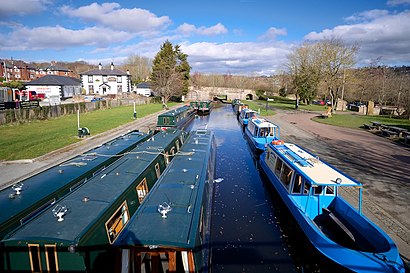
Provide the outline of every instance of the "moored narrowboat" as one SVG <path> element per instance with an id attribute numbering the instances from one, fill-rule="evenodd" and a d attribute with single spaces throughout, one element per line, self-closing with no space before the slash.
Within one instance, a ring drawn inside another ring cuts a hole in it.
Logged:
<path id="1" fill-rule="evenodd" d="M 242 110 L 242 109 L 249 108 L 249 106 L 241 102 L 239 102 L 235 104 L 234 107 L 234 111 L 237 117 L 239 116 Z"/>
<path id="2" fill-rule="evenodd" d="M 54 166 L 35 175 L 20 181 L 8 187 L 4 188 L 0 191 L 0 207 L 2 211 L 0 214 L 0 239 L 12 230 L 28 221 L 37 214 L 77 187 L 82 184 L 116 160 L 120 158 L 124 153 L 134 148 L 139 143 L 147 139 L 151 136 L 141 132 L 133 131 L 112 140 L 60 164 Z"/>
<path id="3" fill-rule="evenodd" d="M 215 146 L 212 132 L 205 130 L 199 130 L 191 133 L 191 134 L 179 153 L 175 157 L 148 195 L 115 244 L 120 250 L 117 260 L 122 262 L 115 272 L 124 272 L 124 270 L 132 268 L 131 272 L 208 272 L 210 263 L 210 247 L 209 243 L 210 235 L 211 210 L 215 167 Z"/>
<path id="4" fill-rule="evenodd" d="M 114 272 L 115 262 L 112 246 L 127 224 L 129 220 L 166 167 L 169 161 L 182 145 L 187 134 L 183 131 L 170 129 L 155 135 L 145 142 L 139 145 L 121 158 L 77 189 L 59 200 L 49 209 L 45 210 L 34 219 L 8 234 L 1 242 L 3 272 L 17 272 L 21 271 L 38 272 Z"/>
<path id="5" fill-rule="evenodd" d="M 331 267 L 350 272 L 405 272 L 405 268 L 395 244 L 389 236 L 362 214 L 362 184 L 338 170 L 322 161 L 296 145 L 275 140 L 260 157 L 260 166 L 300 228 L 316 251 L 324 260 L 332 263 Z M 352 206 L 340 196 L 339 192 L 343 187 L 359 189 L 358 209 Z"/>
<path id="6" fill-rule="evenodd" d="M 265 119 L 256 117 L 257 118 L 252 118 L 248 120 L 248 124 L 245 129 L 245 133 L 250 143 L 252 149 L 255 150 L 256 154 L 259 154 L 265 150 L 268 144 L 275 140 L 280 140 L 280 131 L 279 126 Z"/>
<path id="7" fill-rule="evenodd" d="M 195 115 L 195 111 L 192 107 L 188 106 L 185 105 L 176 109 L 168 111 L 162 114 L 158 115 L 157 124 L 157 131 L 166 130 L 171 128 L 172 129 L 184 129 L 187 124 L 193 119 Z"/>
<path id="8" fill-rule="evenodd" d="M 253 110 L 248 108 L 243 108 L 245 109 L 242 109 L 240 114 L 239 117 L 239 121 L 243 127 L 248 125 L 248 120 L 252 118 L 256 118 L 257 116 L 257 112 Z"/>
<path id="9" fill-rule="evenodd" d="M 198 115 L 208 115 L 210 112 L 213 106 L 213 102 L 210 100 L 201 100 L 203 101 L 198 101 L 190 102 L 191 107 L 195 110 Z"/>

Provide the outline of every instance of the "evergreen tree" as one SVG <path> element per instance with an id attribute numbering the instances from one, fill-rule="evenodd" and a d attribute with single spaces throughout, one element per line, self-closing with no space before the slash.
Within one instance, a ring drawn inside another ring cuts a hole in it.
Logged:
<path id="1" fill-rule="evenodd" d="M 163 43 L 160 50 L 156 55 L 153 61 L 152 73 L 150 78 L 153 90 L 157 92 L 162 98 L 164 103 L 168 102 L 170 98 L 174 96 L 178 97 L 184 95 L 188 92 L 190 67 L 187 58 L 187 54 L 182 53 L 179 45 L 174 46 L 168 40 Z"/>

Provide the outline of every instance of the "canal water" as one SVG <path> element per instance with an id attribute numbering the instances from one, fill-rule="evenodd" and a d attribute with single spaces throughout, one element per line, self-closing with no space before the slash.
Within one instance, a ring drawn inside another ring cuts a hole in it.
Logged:
<path id="1" fill-rule="evenodd" d="M 281 228 L 281 222 L 277 205 L 261 175 L 257 167 L 257 162 L 243 133 L 242 128 L 229 103 L 213 109 L 209 116 L 200 116 L 194 119 L 188 130 L 207 128 L 214 132 L 217 147 L 216 158 L 216 178 L 222 182 L 215 183 L 211 238 L 211 271 L 215 273 L 222 272 L 226 273 L 235 272 L 303 272 L 295 265 L 295 260 L 290 251 L 286 233 Z"/>

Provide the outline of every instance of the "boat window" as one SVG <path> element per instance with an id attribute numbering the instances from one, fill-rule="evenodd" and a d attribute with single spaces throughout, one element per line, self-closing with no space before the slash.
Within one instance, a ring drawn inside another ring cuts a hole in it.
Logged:
<path id="1" fill-rule="evenodd" d="M 157 252 L 153 251 L 149 252 L 138 252 L 134 255 L 135 261 L 129 263 L 135 264 L 137 272 L 194 272 L 194 261 L 192 252 L 180 251 L 174 251 L 165 251 Z"/>
<path id="2" fill-rule="evenodd" d="M 140 204 L 143 201 L 148 192 L 148 188 L 146 178 L 144 178 L 138 185 L 136 188 L 138 199 Z M 160 166 L 157 163 L 158 167 Z M 159 177 L 158 174 L 157 177 Z"/>
<path id="3" fill-rule="evenodd" d="M 305 180 L 304 183 L 304 188 L 303 193 L 307 195 L 308 195 L 311 187 L 310 184 L 308 184 Z"/>
<path id="4" fill-rule="evenodd" d="M 302 189 L 302 183 L 303 179 L 301 175 L 300 174 L 296 174 L 295 177 L 294 183 L 293 184 L 292 193 L 296 194 L 300 194 Z"/>
<path id="5" fill-rule="evenodd" d="M 280 175 L 283 163 L 281 159 L 278 158 L 275 165 L 275 174 L 279 177 Z"/>
<path id="6" fill-rule="evenodd" d="M 321 194 L 323 190 L 323 186 L 318 186 L 314 188 L 314 194 L 316 195 L 320 195 Z"/>
<path id="7" fill-rule="evenodd" d="M 283 168 L 281 176 L 281 181 L 285 186 L 288 190 L 291 182 L 293 172 L 294 171 L 285 164 L 283 164 Z"/>
<path id="8" fill-rule="evenodd" d="M 160 166 L 159 163 L 156 163 L 155 167 L 156 177 L 159 178 L 161 174 Z"/>
<path id="9" fill-rule="evenodd" d="M 176 142 L 175 140 L 175 144 L 176 146 L 178 152 L 180 148 L 180 147 L 178 139 Z"/>
<path id="10" fill-rule="evenodd" d="M 40 252 L 39 245 L 37 244 L 28 244 L 31 269 L 32 272 L 42 272 L 40 256 Z"/>
<path id="11" fill-rule="evenodd" d="M 170 151 L 170 153 L 173 157 L 175 153 L 175 147 L 172 147 Z"/>
<path id="12" fill-rule="evenodd" d="M 105 224 L 107 234 L 110 244 L 113 244 L 129 220 L 129 216 L 128 207 L 126 202 L 125 200 L 122 204 L 111 217 Z"/>
<path id="13" fill-rule="evenodd" d="M 57 256 L 56 245 L 45 245 L 46 254 L 47 270 L 49 272 L 57 272 L 59 271 L 58 266 L 58 260 Z"/>
<path id="14" fill-rule="evenodd" d="M 166 165 L 168 165 L 170 161 L 169 160 L 169 154 L 167 151 L 164 156 L 165 158 Z"/>
<path id="15" fill-rule="evenodd" d="M 326 189 L 325 194 L 330 195 L 334 195 L 334 186 L 326 186 Z"/>

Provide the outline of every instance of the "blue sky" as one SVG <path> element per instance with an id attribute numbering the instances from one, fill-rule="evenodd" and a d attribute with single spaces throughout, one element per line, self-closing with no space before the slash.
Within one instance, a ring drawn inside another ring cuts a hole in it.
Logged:
<path id="1" fill-rule="evenodd" d="M 296 0 L 292 1 L 262 0 L 176 0 L 170 1 L 164 0 L 104 1 L 66 0 L 2 0 L 0 6 L 0 58 L 29 61 L 70 61 L 83 60 L 93 64 L 120 64 L 131 55 L 137 55 L 153 58 L 165 40 L 181 45 L 182 51 L 188 54 L 192 72 L 211 73 L 227 73 L 249 75 L 268 75 L 277 73 L 284 69 L 288 54 L 306 40 L 318 40 L 334 37 L 342 39 L 347 45 L 357 43 L 360 47 L 357 57 L 357 66 L 367 65 L 376 61 L 383 65 L 410 65 L 410 0 L 346 0 L 342 1 L 320 0 Z"/>

